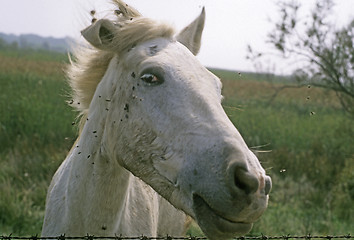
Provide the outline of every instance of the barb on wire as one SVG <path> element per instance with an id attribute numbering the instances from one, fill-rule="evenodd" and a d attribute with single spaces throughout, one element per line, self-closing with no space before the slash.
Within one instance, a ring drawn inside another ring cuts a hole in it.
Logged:
<path id="1" fill-rule="evenodd" d="M 121 235 L 117 235 L 109 237 L 105 236 L 97 236 L 86 234 L 88 235 L 80 237 L 78 236 L 65 236 L 65 234 L 58 236 L 38 237 L 38 235 L 28 237 L 24 237 L 14 236 L 11 234 L 7 235 L 9 236 L 3 235 L 0 236 L 0 240 L 101 240 L 99 239 L 108 240 L 207 240 L 207 238 L 200 236 L 178 237 L 167 235 L 164 237 L 149 237 L 145 236 L 129 237 L 124 237 Z M 305 235 L 301 236 L 291 236 L 290 234 L 277 236 L 269 236 L 262 234 L 259 236 L 247 236 L 235 237 L 234 240 L 283 240 L 302 239 L 306 240 L 321 239 L 328 240 L 339 239 L 343 239 L 345 240 L 350 239 L 354 239 L 354 238 L 351 234 L 343 235 L 333 235 L 319 236 L 321 235 L 314 236 L 310 234 Z"/>

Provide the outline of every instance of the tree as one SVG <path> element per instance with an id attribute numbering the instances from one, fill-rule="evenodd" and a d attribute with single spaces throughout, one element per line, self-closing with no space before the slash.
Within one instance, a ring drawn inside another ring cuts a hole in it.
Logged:
<path id="1" fill-rule="evenodd" d="M 279 22 L 275 24 L 275 29 L 268 34 L 267 42 L 273 46 L 273 52 L 269 53 L 255 53 L 249 45 L 249 59 L 256 61 L 265 55 L 274 54 L 280 55 L 284 59 L 295 58 L 303 63 L 301 69 L 294 70 L 293 75 L 299 85 L 304 85 L 309 83 L 312 85 L 333 90 L 336 94 L 345 110 L 354 115 L 354 19 L 345 27 L 336 31 L 330 20 L 331 12 L 334 5 L 333 0 L 318 0 L 310 15 L 301 20 L 298 13 L 301 6 L 297 1 L 284 1 L 278 3 L 279 9 L 281 16 Z"/>

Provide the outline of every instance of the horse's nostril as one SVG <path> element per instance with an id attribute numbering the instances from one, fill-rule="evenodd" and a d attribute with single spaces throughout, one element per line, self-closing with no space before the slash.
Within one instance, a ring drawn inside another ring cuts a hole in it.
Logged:
<path id="1" fill-rule="evenodd" d="M 247 194 L 249 194 L 253 193 L 257 191 L 259 187 L 259 182 L 256 176 L 252 175 L 243 165 L 238 164 L 234 164 L 233 169 L 234 183 L 237 188 L 243 191 Z"/>
<path id="2" fill-rule="evenodd" d="M 264 188 L 265 192 L 265 195 L 268 195 L 270 193 L 272 186 L 272 182 L 270 177 L 268 176 L 266 176 L 265 179 L 265 190 Z"/>

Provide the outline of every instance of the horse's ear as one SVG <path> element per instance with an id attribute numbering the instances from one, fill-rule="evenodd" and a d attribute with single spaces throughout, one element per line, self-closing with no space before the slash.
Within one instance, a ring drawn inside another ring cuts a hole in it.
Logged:
<path id="1" fill-rule="evenodd" d="M 106 19 L 102 19 L 97 21 L 85 29 L 81 31 L 82 36 L 92 45 L 97 48 L 100 49 L 104 50 L 109 49 L 117 32 L 117 27 L 110 21 Z"/>
<path id="2" fill-rule="evenodd" d="M 180 32 L 177 36 L 177 40 L 184 45 L 195 55 L 197 55 L 200 49 L 202 32 L 204 28 L 205 18 L 205 11 L 204 6 L 201 13 L 192 23 L 191 23 Z"/>

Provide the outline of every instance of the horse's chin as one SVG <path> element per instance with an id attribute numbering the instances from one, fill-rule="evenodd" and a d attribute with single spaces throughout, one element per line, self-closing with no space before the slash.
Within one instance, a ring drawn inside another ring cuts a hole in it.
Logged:
<path id="1" fill-rule="evenodd" d="M 198 195 L 193 195 L 193 209 L 195 214 L 196 220 L 202 231 L 206 234 L 209 239 L 216 240 L 232 239 L 233 237 L 243 235 L 247 233 L 252 229 L 253 223 L 243 222 L 236 222 L 225 218 L 219 215 Z"/>

